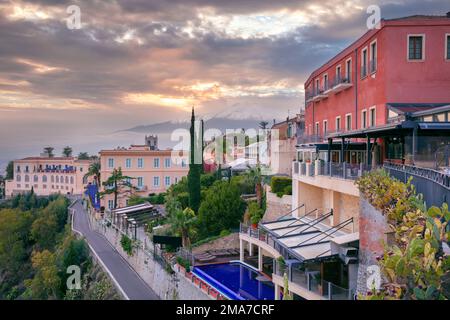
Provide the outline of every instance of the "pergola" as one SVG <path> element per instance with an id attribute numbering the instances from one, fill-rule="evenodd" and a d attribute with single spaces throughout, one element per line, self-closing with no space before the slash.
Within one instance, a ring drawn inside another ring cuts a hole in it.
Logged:
<path id="1" fill-rule="evenodd" d="M 137 228 L 141 226 L 146 225 L 149 220 L 159 217 L 160 215 L 159 211 L 151 204 L 149 202 L 145 202 L 145 203 L 137 205 L 131 206 L 115 209 L 111 211 L 112 219 L 113 223 L 117 225 L 122 229 L 127 229 L 131 226 L 134 230 L 134 237 L 137 238 Z"/>

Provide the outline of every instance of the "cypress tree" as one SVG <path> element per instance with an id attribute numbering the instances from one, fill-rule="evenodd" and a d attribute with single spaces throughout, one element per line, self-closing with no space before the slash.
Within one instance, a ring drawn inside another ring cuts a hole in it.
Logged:
<path id="1" fill-rule="evenodd" d="M 197 213 L 200 206 L 201 194 L 201 186 L 200 181 L 201 169 L 203 165 L 203 155 L 201 155 L 201 163 L 196 165 L 195 160 L 195 152 L 203 149 L 203 145 L 198 146 L 199 138 L 196 134 L 195 129 L 195 120 L 194 107 L 192 111 L 190 133 L 190 158 L 188 178 L 189 200 L 189 207 Z M 200 137 L 201 135 L 200 143 L 203 143 L 203 132 L 201 127 L 200 130 Z"/>

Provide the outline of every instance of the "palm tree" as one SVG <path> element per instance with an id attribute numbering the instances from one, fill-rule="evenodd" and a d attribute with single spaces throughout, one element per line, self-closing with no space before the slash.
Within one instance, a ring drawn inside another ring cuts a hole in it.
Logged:
<path id="1" fill-rule="evenodd" d="M 253 168 L 254 167 L 247 166 L 249 170 L 246 176 L 248 180 L 250 183 L 255 185 L 255 191 L 257 199 L 257 203 L 260 208 L 262 207 L 262 178 L 261 169 L 259 165 L 257 165 L 257 166 Z"/>
<path id="2" fill-rule="evenodd" d="M 62 153 L 64 157 L 71 157 L 73 152 L 73 149 L 69 146 L 65 146 L 62 152 Z"/>
<path id="3" fill-rule="evenodd" d="M 88 169 L 88 172 L 83 176 L 86 178 L 92 176 L 94 177 L 94 182 L 96 185 L 100 185 L 100 175 L 101 167 L 100 162 L 96 161 L 96 162 L 91 163 Z"/>
<path id="4" fill-rule="evenodd" d="M 190 247 L 191 242 L 190 241 L 191 236 L 194 232 L 194 226 L 196 222 L 196 217 L 194 211 L 188 207 L 183 210 L 180 208 L 178 208 L 172 212 L 172 213 L 169 217 L 169 222 L 173 230 L 180 235 L 182 239 L 182 243 L 183 247 Z"/>
<path id="5" fill-rule="evenodd" d="M 54 148 L 52 147 L 45 147 L 44 149 L 44 153 L 48 155 L 49 158 L 54 157 L 53 150 L 54 152 Z"/>
<path id="6" fill-rule="evenodd" d="M 132 185 L 131 180 L 135 178 L 123 175 L 120 166 L 119 169 L 114 169 L 112 174 L 107 180 L 102 183 L 105 188 L 106 189 L 99 194 L 102 196 L 108 194 L 114 194 L 114 209 L 118 208 L 117 207 L 117 203 L 118 195 L 127 192 L 131 194 L 133 190 L 138 189 Z"/>
<path id="7" fill-rule="evenodd" d="M 265 130 L 267 128 L 268 122 L 266 121 L 261 121 L 260 120 L 259 125 L 260 128 Z"/>
<path id="8" fill-rule="evenodd" d="M 78 156 L 78 160 L 89 160 L 89 154 L 86 152 L 80 152 Z"/>

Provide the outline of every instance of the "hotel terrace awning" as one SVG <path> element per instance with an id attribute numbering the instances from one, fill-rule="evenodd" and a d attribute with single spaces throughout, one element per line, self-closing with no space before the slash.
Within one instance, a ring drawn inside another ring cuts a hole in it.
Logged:
<path id="1" fill-rule="evenodd" d="M 291 217 L 273 221 L 267 222 L 261 224 L 262 229 L 269 233 L 273 239 L 275 243 L 286 249 L 290 255 L 302 262 L 310 260 L 325 259 L 337 254 L 332 251 L 332 242 L 341 245 L 360 240 L 357 233 L 350 234 L 343 231 L 342 228 L 354 222 L 351 218 L 333 227 L 326 225 L 322 221 L 328 218 L 333 214 L 332 211 L 319 217 L 314 219 L 307 216 L 315 210 L 308 214 L 299 218 Z"/>

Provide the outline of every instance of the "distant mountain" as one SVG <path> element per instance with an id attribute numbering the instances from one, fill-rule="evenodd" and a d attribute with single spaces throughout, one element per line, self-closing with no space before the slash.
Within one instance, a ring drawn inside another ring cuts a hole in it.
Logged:
<path id="1" fill-rule="evenodd" d="M 244 119 L 238 120 L 226 118 L 212 118 L 204 122 L 205 130 L 210 129 L 218 129 L 223 132 L 227 129 L 242 129 L 240 128 L 248 129 L 253 128 L 257 129 L 259 121 L 252 119 Z M 190 122 L 175 122 L 167 121 L 158 123 L 146 125 L 142 125 L 127 129 L 121 130 L 118 132 L 131 132 L 151 134 L 165 133 L 169 133 L 176 129 L 189 129 Z"/>

